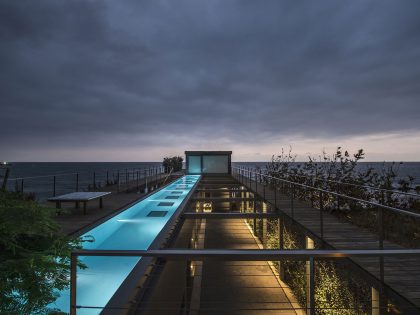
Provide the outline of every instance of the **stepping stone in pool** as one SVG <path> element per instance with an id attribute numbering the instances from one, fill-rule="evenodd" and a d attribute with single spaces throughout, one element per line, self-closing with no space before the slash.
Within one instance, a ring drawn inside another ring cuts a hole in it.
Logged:
<path id="1" fill-rule="evenodd" d="M 169 207 L 175 204 L 173 203 L 175 202 L 161 202 L 157 205 L 160 206 L 164 206 Z"/>
<path id="2" fill-rule="evenodd" d="M 177 199 L 180 197 L 178 196 L 166 196 L 165 199 Z"/>
<path id="3" fill-rule="evenodd" d="M 167 211 L 150 211 L 148 215 L 146 216 L 151 217 L 163 217 L 169 212 Z"/>

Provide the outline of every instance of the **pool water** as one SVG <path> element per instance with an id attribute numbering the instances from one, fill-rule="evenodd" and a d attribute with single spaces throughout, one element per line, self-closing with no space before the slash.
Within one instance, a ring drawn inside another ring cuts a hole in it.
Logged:
<path id="1" fill-rule="evenodd" d="M 147 249 L 186 197 L 194 185 L 199 179 L 200 175 L 187 175 L 137 203 L 82 235 L 82 237 L 93 237 L 94 241 L 83 243 L 83 249 L 99 249 L 140 250 Z M 78 309 L 77 314 L 99 314 L 118 288 L 141 258 L 137 257 L 99 257 L 90 256 L 79 258 L 88 268 L 83 270 L 77 270 L 77 305 L 99 308 L 84 308 Z M 70 295 L 69 290 L 59 292 L 60 296 L 50 307 L 59 309 L 65 312 L 70 312 Z"/>

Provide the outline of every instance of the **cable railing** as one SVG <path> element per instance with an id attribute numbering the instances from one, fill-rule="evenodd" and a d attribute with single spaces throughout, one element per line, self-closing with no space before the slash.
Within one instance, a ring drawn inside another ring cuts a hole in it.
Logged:
<path id="1" fill-rule="evenodd" d="M 274 193 L 274 205 L 277 210 L 278 196 L 281 193 L 289 196 L 290 202 L 289 206 L 291 219 L 295 219 L 295 201 L 298 200 L 310 201 L 313 208 L 319 210 L 319 227 L 321 239 L 324 239 L 324 213 L 326 209 L 325 205 L 328 203 L 332 204 L 334 199 L 336 204 L 336 210 L 340 210 L 340 208 L 345 201 L 357 206 L 358 210 L 362 211 L 362 217 L 354 219 L 350 222 L 357 225 L 360 223 L 358 219 L 366 219 L 365 227 L 377 234 L 380 249 L 384 248 L 383 247 L 386 232 L 390 240 L 403 245 L 412 244 L 417 247 L 419 243 L 416 238 L 417 233 L 420 232 L 420 214 L 412 210 L 402 209 L 377 202 L 362 199 L 316 187 L 264 174 L 245 167 L 233 167 L 232 169 L 241 181 L 257 193 L 261 187 L 263 199 L 266 199 L 266 191 L 268 186 L 273 187 Z M 384 210 L 389 214 L 397 216 L 397 220 L 388 219 L 388 228 L 385 230 Z M 405 217 L 400 220 L 400 225 L 406 225 L 408 228 L 401 230 L 398 224 L 398 219 L 401 215 Z M 376 215 L 371 217 L 367 216 L 370 210 L 376 211 Z M 414 223 L 407 221 L 414 220 Z"/>
<path id="2" fill-rule="evenodd" d="M 117 192 L 134 187 L 145 186 L 147 191 L 150 184 L 162 179 L 166 171 L 164 167 L 160 165 L 150 167 L 138 168 L 112 169 L 97 170 L 91 172 L 85 171 L 34 176 L 9 178 L 4 186 L 7 190 L 17 192 L 23 194 L 34 194 L 38 199 L 43 200 L 64 193 L 83 191 L 93 191 L 107 187 L 107 189 L 115 188 Z"/>
<path id="3" fill-rule="evenodd" d="M 261 178 L 265 178 L 271 180 L 275 182 L 280 181 L 280 182 L 289 184 L 294 186 L 298 186 L 306 189 L 310 189 L 317 192 L 329 194 L 334 196 L 350 200 L 355 201 L 368 205 L 376 207 L 381 207 L 388 210 L 411 216 L 416 218 L 420 218 L 420 214 L 412 211 L 405 210 L 379 203 L 350 196 L 321 188 L 308 185 L 301 183 L 296 182 L 289 180 L 264 174 L 251 169 L 239 168 L 232 168 L 238 170 L 240 175 L 243 177 L 245 173 L 248 178 L 256 183 L 262 183 Z M 254 177 L 251 175 L 254 174 Z"/>
<path id="4" fill-rule="evenodd" d="M 339 185 L 349 186 L 378 191 L 380 192 L 399 195 L 408 196 L 420 199 L 420 193 L 413 193 L 392 189 L 388 189 L 362 184 L 348 183 L 348 182 L 331 179 L 327 179 L 323 177 L 314 175 L 309 175 L 290 173 L 289 172 L 285 174 L 286 178 L 283 177 L 282 179 L 286 179 L 290 177 L 298 177 L 302 178 L 311 179 L 313 183 L 320 182 L 324 182 L 333 183 Z M 407 190 L 416 190 L 416 188 L 408 187 Z M 267 169 L 260 169 L 261 172 L 267 172 Z M 257 172 L 257 168 L 252 168 L 253 171 Z M 236 167 L 239 168 L 244 168 L 249 169 L 244 167 Z M 281 178 L 280 176 L 276 178 Z M 337 187 L 338 191 L 340 189 Z"/>
<path id="5" fill-rule="evenodd" d="M 94 300 L 91 305 L 79 305 L 77 297 L 77 282 L 78 258 L 90 256 L 99 257 L 129 257 L 150 258 L 155 260 L 149 262 L 156 267 L 161 265 L 168 261 L 185 261 L 187 267 L 193 262 L 225 262 L 229 261 L 240 262 L 250 261 L 254 262 L 263 261 L 304 261 L 303 270 L 305 281 L 306 300 L 302 303 L 295 303 L 276 301 L 265 300 L 264 304 L 270 304 L 269 309 L 274 311 L 299 310 L 311 315 L 318 314 L 323 311 L 357 311 L 351 307 L 329 306 L 333 300 L 323 300 L 316 296 L 322 280 L 317 273 L 320 269 L 316 268 L 319 263 L 331 261 L 344 261 L 349 258 L 364 258 L 411 257 L 420 258 L 420 249 L 357 250 L 320 250 L 316 249 L 306 250 L 262 249 L 163 249 L 137 250 L 84 250 L 73 251 L 71 255 L 70 302 L 70 314 L 75 315 L 78 310 L 89 309 L 97 309 L 103 312 L 118 310 L 134 311 L 139 310 L 160 310 L 184 312 L 193 311 L 206 311 L 206 309 L 217 311 L 237 311 L 259 310 L 254 301 L 241 301 L 242 307 L 234 306 L 226 307 L 226 302 L 213 306 L 202 303 L 202 307 L 193 310 L 189 309 L 190 305 L 184 301 L 178 304 L 174 301 L 160 300 L 156 302 L 138 301 L 134 304 L 129 302 L 129 295 L 124 299 L 119 300 L 119 305 L 96 305 Z M 389 307 L 387 303 L 388 297 L 385 289 L 381 285 L 372 288 L 372 297 L 363 302 L 368 306 L 358 311 L 370 311 L 374 314 L 387 313 Z M 404 309 L 407 314 L 415 314 L 419 309 L 412 305 L 405 305 Z M 143 282 L 137 289 L 151 288 L 149 281 L 153 274 L 147 274 L 142 276 L 148 278 L 149 282 Z M 178 283 L 178 290 L 188 290 L 182 283 Z M 285 287 L 274 286 L 270 289 L 280 289 Z M 260 305 L 261 310 L 269 310 Z M 200 277 L 203 275 L 199 274 L 191 276 Z M 186 273 L 191 268 L 185 268 Z M 265 289 L 270 288 L 264 285 Z"/>

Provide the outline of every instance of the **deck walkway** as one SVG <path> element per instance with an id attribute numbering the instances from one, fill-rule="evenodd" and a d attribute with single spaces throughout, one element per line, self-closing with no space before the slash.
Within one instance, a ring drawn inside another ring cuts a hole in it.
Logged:
<path id="1" fill-rule="evenodd" d="M 133 314 L 185 314 L 196 315 L 200 314 L 235 315 L 241 314 L 254 315 L 273 314 L 302 315 L 307 313 L 301 310 L 291 291 L 276 275 L 275 269 L 270 267 L 269 262 L 231 261 L 184 261 L 170 260 L 163 263 L 155 265 L 155 271 L 148 275 L 149 282 L 145 287 L 144 294 L 135 307 L 139 310 Z M 260 249 L 261 245 L 243 219 L 184 219 L 170 248 L 221 249 Z M 195 191 L 203 197 L 209 191 L 202 191 L 211 187 L 212 193 L 221 196 L 229 195 L 229 190 L 224 189 L 227 185 L 236 191 L 241 185 L 229 175 L 211 178 L 203 177 Z M 187 212 L 195 211 L 196 202 L 192 197 L 186 208 Z M 224 203 L 218 203 L 218 210 L 223 212 L 230 210 L 224 208 Z"/>
<path id="2" fill-rule="evenodd" d="M 267 262 L 255 261 L 215 261 L 207 260 L 202 262 L 199 305 L 199 314 L 294 314 L 304 314 L 287 285 L 280 280 L 272 266 Z M 203 238 L 199 248 L 208 249 L 259 249 L 263 247 L 254 235 L 244 219 L 226 219 L 218 218 L 202 220 L 204 228 L 200 232 Z M 232 201 L 242 200 L 232 196 L 243 186 L 230 176 L 206 176 L 200 181 L 195 197 L 191 199 L 191 207 L 190 211 L 194 211 L 196 201 L 206 201 L 212 203 L 212 213 L 232 211 Z"/>
<path id="3" fill-rule="evenodd" d="M 254 262 L 244 261 L 240 262 L 230 261 L 209 261 L 203 261 L 200 304 L 200 314 L 298 314 L 294 308 L 296 304 L 292 297 L 289 289 L 277 278 L 268 262 Z M 206 219 L 204 249 L 259 249 L 258 244 L 247 225 L 243 219 Z"/>
<path id="4" fill-rule="evenodd" d="M 62 205 L 62 213 L 56 216 L 55 220 L 61 227 L 62 232 L 67 235 L 76 235 L 92 224 L 104 219 L 113 214 L 125 208 L 143 198 L 149 194 L 154 192 L 156 186 L 162 184 L 165 178 L 155 178 L 151 176 L 148 180 L 148 191 L 146 194 L 143 190 L 145 183 L 144 178 L 138 181 L 132 181 L 119 187 L 117 185 L 113 185 L 102 188 L 105 191 L 113 192 L 103 198 L 103 209 L 100 208 L 97 202 L 86 203 L 87 214 L 83 214 L 83 207 L 75 208 L 74 203 L 67 203 Z M 176 179 L 178 175 L 168 178 L 166 184 Z M 45 204 L 51 207 L 55 205 L 51 202 Z M 137 191 L 137 187 L 139 187 L 139 191 Z"/>
<path id="5" fill-rule="evenodd" d="M 384 280 L 385 284 L 409 301 L 418 308 L 420 307 L 420 258 L 399 258 L 392 257 L 384 259 Z M 326 244 L 335 249 L 378 249 L 378 236 L 367 230 L 347 222 L 329 213 L 324 211 L 323 216 L 324 229 L 323 234 L 323 239 Z M 294 220 L 319 239 L 321 239 L 320 218 L 320 210 L 312 207 L 309 203 L 297 200 L 294 200 L 294 207 L 293 216 Z M 265 195 L 265 200 L 272 205 L 276 205 L 280 211 L 292 218 L 292 210 L 290 197 L 266 186 L 258 185 L 256 190 L 253 180 L 249 186 L 249 178 L 243 180 L 239 175 L 233 175 L 237 180 L 253 191 L 262 199 Z M 379 259 L 375 258 L 357 258 L 352 260 L 379 280 L 380 277 L 380 270 Z M 384 241 L 384 249 L 391 249 L 402 248 L 401 246 L 388 241 Z M 420 313 L 420 309 L 418 309 L 412 312 L 416 314 Z"/>

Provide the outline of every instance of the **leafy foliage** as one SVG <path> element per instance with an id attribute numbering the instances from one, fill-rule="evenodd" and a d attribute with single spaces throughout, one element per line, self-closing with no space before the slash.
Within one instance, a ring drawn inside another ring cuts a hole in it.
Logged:
<path id="1" fill-rule="evenodd" d="M 296 162 L 296 158 L 291 149 L 287 152 L 283 149 L 280 155 L 272 157 L 271 161 L 267 166 L 267 174 L 271 176 L 345 195 L 372 202 L 417 212 L 420 207 L 420 198 L 401 194 L 397 192 L 412 192 L 413 177 L 409 176 L 402 178 L 398 176 L 398 168 L 401 163 L 382 164 L 382 168 L 361 167 L 359 162 L 364 159 L 366 153 L 361 149 L 353 154 L 339 147 L 333 155 L 328 155 L 325 151 L 318 157 L 308 156 L 308 161 L 303 163 Z M 308 188 L 294 187 L 293 193 L 296 198 L 311 202 L 313 207 L 320 208 L 322 198 L 323 209 L 355 224 L 369 229 L 374 232 L 378 232 L 378 207 L 324 193 L 321 198 L 320 193 Z M 384 209 L 385 238 L 406 246 L 420 246 L 420 225 L 417 220 L 407 216 L 402 216 Z M 292 188 L 286 185 L 282 190 L 288 194 L 292 193 Z M 270 184 L 274 185 L 275 181 L 271 180 Z M 392 190 L 396 192 L 388 192 L 384 190 Z"/>
<path id="2" fill-rule="evenodd" d="M 368 299 L 370 292 L 370 286 L 359 277 L 344 263 L 318 260 L 315 265 L 315 298 L 317 310 L 317 314 L 367 314 L 370 306 Z M 307 299 L 306 261 L 286 260 L 282 260 L 281 264 L 284 271 L 284 280 L 292 290 L 300 305 L 306 305 Z M 295 226 L 291 224 L 287 224 L 283 221 L 284 226 L 283 233 L 283 239 L 284 249 L 303 249 L 305 246 L 304 234 Z M 265 248 L 271 249 L 275 249 L 279 248 L 279 228 L 277 220 L 273 220 L 267 219 L 267 225 L 266 244 Z M 261 241 L 262 235 L 257 229 L 257 235 Z M 278 262 L 273 262 L 275 266 L 279 266 Z M 316 248 L 319 245 L 315 243 Z"/>
<path id="3" fill-rule="evenodd" d="M 45 314 L 47 305 L 53 302 L 58 296 L 56 292 L 69 287 L 70 267 L 70 254 L 73 249 L 81 248 L 81 241 L 77 239 L 72 239 L 61 234 L 59 226 L 53 220 L 55 209 L 44 207 L 34 201 L 22 199 L 23 195 L 7 192 L 0 192 L 0 310 L 0 314 L 32 314 L 41 313 Z"/>
<path id="4" fill-rule="evenodd" d="M 180 156 L 175 156 L 173 157 L 165 157 L 163 161 L 163 165 L 166 173 L 169 173 L 172 168 L 173 173 L 174 172 L 181 171 L 182 169 L 183 158 Z"/>

